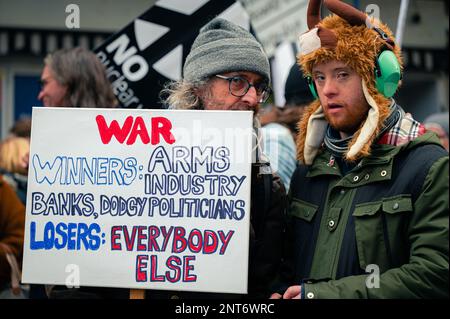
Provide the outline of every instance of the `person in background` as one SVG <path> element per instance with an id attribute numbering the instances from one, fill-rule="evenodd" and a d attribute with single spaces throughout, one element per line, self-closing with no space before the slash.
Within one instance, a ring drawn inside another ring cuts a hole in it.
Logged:
<path id="1" fill-rule="evenodd" d="M 268 157 L 274 172 L 279 175 L 287 191 L 289 190 L 291 177 L 297 165 L 296 154 L 296 146 L 290 130 L 285 126 L 277 122 L 271 122 L 261 127 L 261 132 L 264 152 Z"/>
<path id="2" fill-rule="evenodd" d="M 429 116 L 424 120 L 424 124 L 427 129 L 435 132 L 438 136 L 442 144 L 447 151 L 449 151 L 449 112 L 443 112 L 439 113 L 436 113 Z"/>
<path id="3" fill-rule="evenodd" d="M 6 253 L 11 253 L 17 262 L 20 271 L 24 238 L 25 202 L 26 204 L 27 188 L 28 160 L 30 146 L 29 141 L 31 126 L 31 118 L 22 118 L 13 125 L 7 138 L 0 142 L 0 299 L 5 298 L 29 298 L 29 290 L 24 295 L 24 290 L 18 291 L 14 290 L 11 276 L 16 270 L 11 260 L 7 260 Z"/>
<path id="4" fill-rule="evenodd" d="M 94 53 L 81 47 L 69 49 L 61 49 L 47 55 L 41 77 L 41 90 L 37 98 L 42 101 L 44 107 L 73 107 L 96 108 L 113 108 L 118 106 L 111 84 L 107 78 L 105 69 L 103 65 Z M 38 299 L 44 298 L 59 299 L 105 299 L 128 298 L 128 289 L 92 287 L 68 288 L 64 286 L 47 286 L 44 291 L 43 285 L 31 285 L 30 297 Z"/>
<path id="5" fill-rule="evenodd" d="M 254 112 L 254 129 L 258 137 L 259 123 L 256 116 L 261 103 L 265 102 L 270 94 L 270 68 L 268 59 L 259 43 L 248 31 L 224 19 L 216 18 L 203 27 L 193 44 L 183 68 L 184 78 L 178 82 L 170 83 L 162 93 L 166 96 L 164 103 L 171 109 L 220 110 L 238 111 L 243 110 L 250 110 Z M 270 164 L 260 151 L 260 147 L 257 143 L 255 150 L 257 159 L 252 164 L 251 191 L 249 269 L 248 298 L 267 298 L 270 292 L 269 287 L 280 264 L 283 238 L 286 196 L 284 187 L 278 178 L 271 173 Z M 212 294 L 175 293 L 177 297 L 186 298 L 199 298 L 224 297 Z M 165 293 L 168 297 L 174 293 Z"/>
<path id="6" fill-rule="evenodd" d="M 31 116 L 21 116 L 13 125 L 9 131 L 9 134 L 7 138 L 25 138 L 28 142 L 28 147 L 27 145 L 28 152 L 22 152 L 22 157 L 20 160 L 20 166 L 28 170 L 29 160 L 29 150 L 30 146 L 29 144 L 31 136 Z M 21 149 L 23 150 L 25 145 L 24 143 L 18 142 L 22 145 Z M 23 174 L 26 178 L 27 172 L 21 172 L 22 176 Z M 26 183 L 25 186 L 25 195 L 26 193 Z M 22 197 L 19 195 L 20 199 Z M 17 139 L 20 140 L 22 139 Z"/>
<path id="7" fill-rule="evenodd" d="M 263 109 L 266 111 L 260 115 L 264 145 L 264 150 L 270 160 L 274 170 L 279 175 L 283 182 L 287 191 L 289 190 L 291 178 L 297 164 L 295 139 L 298 133 L 297 124 L 301 117 L 306 106 L 313 101 L 313 97 L 310 91 L 307 83 L 298 65 L 294 64 L 291 68 L 286 81 L 284 94 L 286 102 L 284 107 L 277 107 L 270 105 Z"/>
<path id="8" fill-rule="evenodd" d="M 310 30 L 300 36 L 300 50 L 298 61 L 309 80 L 311 89 L 317 97 L 308 107 L 299 124 L 297 143 L 299 165 L 292 178 L 290 193 L 288 236 L 284 267 L 280 274 L 280 284 L 271 297 L 288 299 L 413 298 L 449 298 L 449 240 L 449 156 L 434 133 L 426 132 L 424 126 L 405 113 L 392 97 L 400 83 L 402 66 L 401 51 L 395 42 L 392 33 L 386 25 L 341 1 L 331 0 L 323 2 L 333 14 L 322 19 L 320 15 L 321 0 L 309 0 L 307 21 Z"/>
<path id="9" fill-rule="evenodd" d="M 16 121 L 11 128 L 9 132 L 9 135 L 20 137 L 27 138 L 29 139 L 31 135 L 31 117 L 29 116 L 23 116 Z"/>
<path id="10" fill-rule="evenodd" d="M 41 90 L 37 98 L 42 101 L 44 107 L 93 107 L 112 108 L 117 106 L 117 102 L 111 84 L 107 78 L 105 68 L 94 53 L 80 47 L 69 49 L 62 49 L 48 55 L 44 60 L 45 64 L 41 77 Z"/>
<path id="11" fill-rule="evenodd" d="M 9 184 L 5 182 L 2 175 L 0 173 L 0 298 L 13 297 L 10 292 L 11 284 L 11 273 L 13 270 L 11 265 L 6 256 L 7 253 L 11 253 L 16 259 L 20 268 L 20 262 L 22 259 L 24 237 L 25 217 L 25 207 Z"/>
<path id="12" fill-rule="evenodd" d="M 15 190 L 22 203 L 26 203 L 27 182 L 28 168 L 28 159 L 30 147 L 29 140 L 28 138 L 13 136 L 9 136 L 0 143 L 0 172 L 3 176 L 4 180 L 9 183 L 11 187 Z"/>

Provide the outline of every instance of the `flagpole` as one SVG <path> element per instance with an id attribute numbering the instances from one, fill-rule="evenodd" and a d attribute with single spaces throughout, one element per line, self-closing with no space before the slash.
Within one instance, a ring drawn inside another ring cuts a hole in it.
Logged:
<path id="1" fill-rule="evenodd" d="M 409 3 L 409 0 L 401 0 L 398 22 L 397 21 L 396 37 L 395 35 L 397 45 L 401 48 L 402 44 L 403 37 L 405 24 L 406 23 L 407 11 Z"/>

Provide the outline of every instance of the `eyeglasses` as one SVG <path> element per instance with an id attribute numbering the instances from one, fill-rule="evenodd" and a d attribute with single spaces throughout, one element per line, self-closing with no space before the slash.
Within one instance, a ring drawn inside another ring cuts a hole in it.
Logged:
<path id="1" fill-rule="evenodd" d="M 271 93 L 270 87 L 264 82 L 260 83 L 252 84 L 245 78 L 240 76 L 236 76 L 228 77 L 221 75 L 214 75 L 221 79 L 227 80 L 229 83 L 229 91 L 233 96 L 240 97 L 244 96 L 249 90 L 252 86 L 255 88 L 257 96 L 259 99 L 258 103 L 263 103 L 267 100 Z"/>

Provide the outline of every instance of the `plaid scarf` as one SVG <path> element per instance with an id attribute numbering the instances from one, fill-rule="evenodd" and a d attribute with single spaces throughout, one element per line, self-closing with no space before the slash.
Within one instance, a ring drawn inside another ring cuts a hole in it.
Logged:
<path id="1" fill-rule="evenodd" d="M 385 131 L 380 134 L 380 137 L 377 142 L 379 144 L 387 144 L 391 145 L 398 146 L 402 145 L 422 135 L 426 132 L 424 125 L 413 119 L 410 114 L 405 113 L 403 109 L 395 104 L 400 115 L 393 127 L 386 132 Z"/>

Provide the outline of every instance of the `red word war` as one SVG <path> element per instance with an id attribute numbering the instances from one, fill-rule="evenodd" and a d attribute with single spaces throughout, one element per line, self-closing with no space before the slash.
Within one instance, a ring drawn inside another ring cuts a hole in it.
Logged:
<path id="1" fill-rule="evenodd" d="M 156 145 L 160 143 L 162 137 L 167 144 L 172 144 L 176 141 L 171 131 L 172 127 L 172 123 L 166 117 L 152 117 L 147 124 L 142 117 L 138 115 L 135 119 L 133 116 L 128 116 L 121 126 L 117 120 L 113 120 L 108 124 L 103 115 L 97 115 L 96 120 L 101 140 L 103 144 L 109 144 L 113 136 L 122 145 L 126 140 L 126 145 L 133 145 L 139 136 L 142 143 Z"/>

